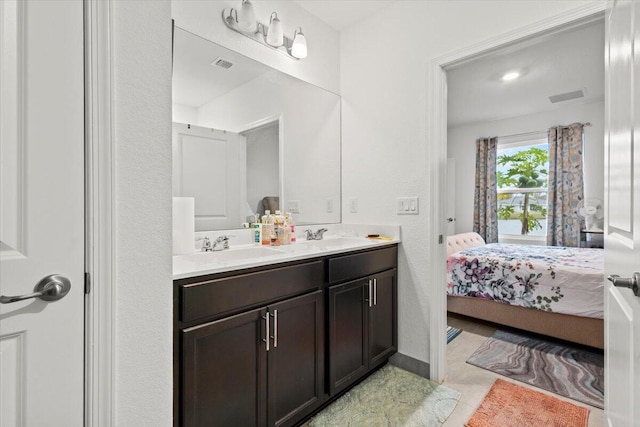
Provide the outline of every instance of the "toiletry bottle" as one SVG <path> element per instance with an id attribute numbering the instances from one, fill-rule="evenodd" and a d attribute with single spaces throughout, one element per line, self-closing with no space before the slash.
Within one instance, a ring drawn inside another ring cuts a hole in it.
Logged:
<path id="1" fill-rule="evenodd" d="M 262 229 L 261 236 L 261 241 L 262 245 L 271 245 L 271 238 L 272 234 L 273 226 L 271 222 L 271 215 L 269 210 L 266 210 L 262 218 L 261 231 Z"/>
<path id="2" fill-rule="evenodd" d="M 274 228 L 275 241 L 272 241 L 272 245 L 277 246 L 282 245 L 283 233 L 283 229 L 282 216 L 280 215 L 280 211 L 276 210 L 275 215 L 272 215 L 273 220 Z"/>
<path id="3" fill-rule="evenodd" d="M 295 223 L 292 214 L 288 211 L 286 215 L 287 216 L 287 220 L 288 226 L 290 230 L 290 243 L 295 243 L 296 241 Z"/>
<path id="4" fill-rule="evenodd" d="M 290 238 L 291 237 L 290 228 L 288 222 L 288 218 L 285 214 L 283 217 L 283 221 L 282 230 L 283 230 L 281 244 L 285 245 L 289 245 L 291 243 Z"/>
<path id="5" fill-rule="evenodd" d="M 254 222 L 253 227 L 254 238 L 253 240 L 254 244 L 259 245 L 262 243 L 262 224 L 259 222 Z"/>

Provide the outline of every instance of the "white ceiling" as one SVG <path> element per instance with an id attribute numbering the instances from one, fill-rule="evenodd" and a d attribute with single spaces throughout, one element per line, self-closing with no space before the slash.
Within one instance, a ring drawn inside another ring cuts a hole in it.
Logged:
<path id="1" fill-rule="evenodd" d="M 296 3 L 338 31 L 342 30 L 357 23 L 365 18 L 394 3 L 395 0 L 295 0 Z"/>
<path id="2" fill-rule="evenodd" d="M 173 103 L 194 107 L 198 107 L 259 76 L 271 70 L 269 67 L 186 31 L 176 27 L 175 31 L 174 50 L 173 83 L 172 87 Z M 235 63 L 231 68 L 225 69 L 210 65 L 212 61 L 220 57 Z"/>
<path id="3" fill-rule="evenodd" d="M 447 71 L 448 91 L 448 126 L 453 126 L 520 116 L 557 109 L 569 103 L 591 102 L 604 98 L 604 23 L 598 22 L 538 39 L 530 40 L 463 64 Z M 587 97 L 553 104 L 549 101 L 548 96 L 574 91 L 586 87 Z M 500 77 L 511 70 L 521 71 L 522 76 L 514 81 L 503 82 Z"/>

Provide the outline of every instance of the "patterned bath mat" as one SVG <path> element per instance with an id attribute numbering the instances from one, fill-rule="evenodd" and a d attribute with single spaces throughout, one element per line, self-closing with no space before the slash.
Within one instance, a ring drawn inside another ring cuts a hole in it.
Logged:
<path id="1" fill-rule="evenodd" d="M 552 392 L 603 409 L 604 393 L 604 357 L 601 351 L 592 351 L 544 341 L 533 337 L 502 331 L 497 331 L 472 354 L 467 363 Z"/>
<path id="2" fill-rule="evenodd" d="M 447 328 L 447 344 L 449 343 L 459 335 L 462 331 L 461 329 L 449 326 Z"/>
<path id="3" fill-rule="evenodd" d="M 460 397 L 460 393 L 419 376 L 390 365 L 386 365 L 326 408 L 312 419 L 307 425 L 315 427 L 333 426 L 337 427 L 386 426 L 411 426 L 440 427 L 454 409 Z"/>
<path id="4" fill-rule="evenodd" d="M 566 427 L 588 427 L 589 409 L 559 399 L 555 397 L 503 380 L 497 379 L 476 411 L 465 425 L 467 427 L 510 427 L 533 426 Z"/>

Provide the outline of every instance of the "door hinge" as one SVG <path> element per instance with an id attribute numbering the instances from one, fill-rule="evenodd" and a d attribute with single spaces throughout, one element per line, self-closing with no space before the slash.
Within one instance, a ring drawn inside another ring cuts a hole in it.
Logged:
<path id="1" fill-rule="evenodd" d="M 85 294 L 89 294 L 90 293 L 91 287 L 90 274 L 87 272 L 85 272 L 84 277 L 84 290 Z"/>
<path id="2" fill-rule="evenodd" d="M 441 244 L 443 244 L 443 235 L 439 235 L 438 243 Z"/>

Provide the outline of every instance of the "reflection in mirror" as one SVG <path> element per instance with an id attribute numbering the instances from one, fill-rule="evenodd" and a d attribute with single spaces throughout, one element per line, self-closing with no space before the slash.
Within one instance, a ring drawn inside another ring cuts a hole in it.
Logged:
<path id="1" fill-rule="evenodd" d="M 195 197 L 196 231 L 239 228 L 248 216 L 278 209 L 292 212 L 297 225 L 340 223 L 340 96 L 293 77 L 176 27 L 174 45 L 173 104 L 173 196 Z"/>

